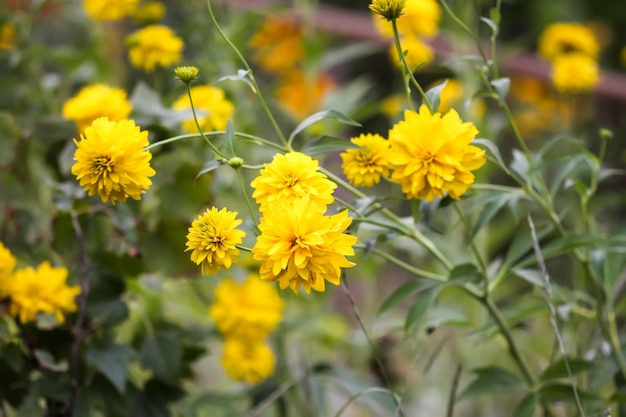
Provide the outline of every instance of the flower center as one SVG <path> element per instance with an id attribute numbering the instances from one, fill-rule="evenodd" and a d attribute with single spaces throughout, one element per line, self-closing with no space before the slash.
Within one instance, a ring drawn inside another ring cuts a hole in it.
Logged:
<path id="1" fill-rule="evenodd" d="M 433 162 L 435 158 L 435 156 L 433 153 L 429 152 L 425 152 L 422 156 L 422 158 L 423 162 L 429 164 Z"/>
<path id="2" fill-rule="evenodd" d="M 299 179 L 297 176 L 290 174 L 285 177 L 285 186 L 288 187 L 292 187 L 297 184 L 297 183 Z"/>
<path id="3" fill-rule="evenodd" d="M 96 175 L 101 176 L 108 172 L 112 172 L 114 165 L 114 160 L 110 156 L 106 155 L 94 159 L 92 165 L 92 169 Z"/>
<path id="4" fill-rule="evenodd" d="M 358 161 L 360 165 L 367 167 L 371 167 L 376 165 L 374 161 L 369 152 L 365 151 L 360 151 L 356 156 L 356 161 Z"/>

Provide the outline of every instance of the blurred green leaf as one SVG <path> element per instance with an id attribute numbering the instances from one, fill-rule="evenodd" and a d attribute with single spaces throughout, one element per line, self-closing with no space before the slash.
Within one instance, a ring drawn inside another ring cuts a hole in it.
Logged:
<path id="1" fill-rule="evenodd" d="M 495 89 L 498 96 L 498 101 L 500 105 L 503 105 L 505 101 L 509 91 L 510 85 L 510 79 L 506 77 L 493 80 L 490 83 Z M 497 27 L 493 27 L 494 32 L 497 32 Z"/>
<path id="2" fill-rule="evenodd" d="M 571 372 L 571 375 L 576 375 L 583 372 L 588 371 L 594 368 L 595 364 L 592 362 L 578 358 L 567 358 L 567 365 L 565 359 L 562 358 L 552 364 L 546 369 L 544 371 L 540 377 L 540 381 L 545 382 L 570 377 L 569 372 Z M 567 368 L 568 364 L 570 371 L 568 372 Z"/>
<path id="3" fill-rule="evenodd" d="M 252 91 L 252 92 L 256 94 L 256 90 L 254 86 L 249 77 L 250 71 L 248 70 L 239 69 L 236 75 L 230 75 L 224 76 L 218 79 L 215 83 L 220 83 L 227 80 L 234 81 L 241 81 L 248 85 Z"/>
<path id="4" fill-rule="evenodd" d="M 397 305 L 409 296 L 432 288 L 438 284 L 432 282 L 427 280 L 418 278 L 404 283 L 391 293 L 382 303 L 377 312 L 377 316 L 383 315 L 383 313 Z"/>
<path id="5" fill-rule="evenodd" d="M 426 289 L 418 293 L 414 299 L 412 304 L 406 316 L 404 328 L 407 335 L 417 335 L 423 328 L 428 318 L 428 312 L 436 297 L 441 287 L 437 286 Z"/>
<path id="6" fill-rule="evenodd" d="M 314 114 L 308 117 L 299 124 L 291 133 L 289 137 L 290 139 L 295 137 L 298 134 L 307 128 L 316 123 L 327 118 L 336 120 L 344 124 L 354 126 L 361 126 L 361 124 L 347 116 L 335 110 L 326 110 Z"/>
<path id="7" fill-rule="evenodd" d="M 440 103 L 440 99 L 441 93 L 447 84 L 449 80 L 447 79 L 442 82 L 429 89 L 425 93 L 426 99 L 430 102 L 433 112 L 435 112 L 438 110 Z"/>
<path id="8" fill-rule="evenodd" d="M 508 167 L 503 160 L 499 149 L 491 140 L 482 138 L 477 138 L 472 141 L 472 144 L 480 145 L 486 148 L 494 156 L 496 165 L 510 175 L 510 171 Z"/>
<path id="9" fill-rule="evenodd" d="M 128 376 L 128 363 L 135 355 L 133 349 L 127 345 L 117 344 L 107 338 L 100 343 L 94 344 L 88 348 L 86 355 L 87 363 L 100 371 L 110 381 L 120 394 L 126 393 L 126 384 Z"/>
<path id="10" fill-rule="evenodd" d="M 486 394 L 494 395 L 500 393 L 519 390 L 525 386 L 524 382 L 517 376 L 506 370 L 497 366 L 486 366 L 488 367 L 478 368 L 472 371 L 477 374 L 476 379 L 458 396 L 458 401 Z"/>
<path id="11" fill-rule="evenodd" d="M 67 361 L 57 361 L 50 352 L 44 350 L 36 349 L 33 353 L 42 368 L 55 372 L 66 372 L 69 368 Z"/>
<path id="12" fill-rule="evenodd" d="M 530 393 L 524 397 L 517 406 L 514 413 L 513 417 L 533 417 L 537 406 L 538 400 L 538 395 L 534 393 Z"/>
<path id="13" fill-rule="evenodd" d="M 325 154 L 331 152 L 345 151 L 347 149 L 356 149 L 360 148 L 359 146 L 354 144 L 349 140 L 342 138 L 325 135 L 307 144 L 301 151 L 306 154 L 311 156 Z"/>
<path id="14" fill-rule="evenodd" d="M 146 368 L 151 370 L 156 378 L 164 382 L 175 381 L 181 376 L 182 366 L 182 350 L 180 342 L 180 334 L 174 326 L 167 326 L 167 327 L 156 328 L 153 333 L 147 335 L 142 344 L 139 355 L 142 365 Z"/>
<path id="15" fill-rule="evenodd" d="M 548 385 L 545 385 L 541 387 L 538 393 L 541 399 L 546 401 L 555 402 L 563 401 L 572 403 L 576 402 L 573 386 L 568 384 L 552 384 Z M 601 396 L 584 391 L 580 389 L 577 389 L 578 396 L 583 403 L 589 401 L 604 401 Z"/>

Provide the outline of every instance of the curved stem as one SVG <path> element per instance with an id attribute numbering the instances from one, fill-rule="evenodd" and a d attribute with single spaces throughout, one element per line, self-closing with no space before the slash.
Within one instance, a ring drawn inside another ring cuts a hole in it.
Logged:
<path id="1" fill-rule="evenodd" d="M 220 151 L 217 148 L 209 139 L 204 133 L 200 125 L 198 120 L 196 111 L 191 92 L 190 85 L 189 83 L 186 83 L 186 88 L 194 120 L 196 126 L 200 135 L 207 143 L 214 153 L 224 159 L 228 159 L 228 157 Z"/>
<path id="2" fill-rule="evenodd" d="M 441 275 L 417 268 L 399 259 L 388 253 L 375 248 L 370 252 L 401 268 L 419 277 L 424 278 L 440 283 L 446 282 L 448 277 Z M 364 245 L 354 245 L 357 247 L 364 247 Z"/>
<path id="3" fill-rule="evenodd" d="M 144 151 L 150 150 L 157 147 L 182 140 L 203 137 L 203 135 L 208 137 L 224 135 L 227 131 L 223 130 L 218 130 L 220 131 L 202 132 L 179 135 L 153 143 L 145 147 Z M 235 131 L 235 136 L 248 140 L 261 143 L 277 150 L 285 152 L 285 148 L 263 138 L 253 135 Z"/>

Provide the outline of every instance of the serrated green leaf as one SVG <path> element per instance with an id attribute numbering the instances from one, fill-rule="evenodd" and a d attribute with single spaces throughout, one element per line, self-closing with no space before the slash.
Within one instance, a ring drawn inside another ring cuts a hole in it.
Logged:
<path id="1" fill-rule="evenodd" d="M 425 92 L 425 96 L 430 103 L 433 111 L 434 112 L 438 111 L 440 103 L 440 97 L 443 90 L 447 84 L 449 80 L 447 79 L 442 82 L 429 89 Z"/>
<path id="2" fill-rule="evenodd" d="M 354 144 L 349 140 L 343 138 L 325 135 L 307 144 L 302 150 L 303 153 L 311 156 L 329 153 L 330 152 L 335 152 L 344 151 L 347 149 L 356 149 L 360 148 L 359 146 Z"/>
<path id="3" fill-rule="evenodd" d="M 382 303 L 377 312 L 377 316 L 379 316 L 401 302 L 409 296 L 431 288 L 438 284 L 421 279 L 415 279 L 404 283 L 391 293 Z"/>
<path id="4" fill-rule="evenodd" d="M 539 381 L 545 382 L 570 377 L 567 367 L 568 364 L 572 375 L 576 375 L 582 372 L 591 370 L 595 368 L 595 363 L 578 358 L 567 358 L 567 364 L 563 357 L 549 366 L 542 374 Z"/>
<path id="5" fill-rule="evenodd" d="M 523 398 L 520 402 L 516 408 L 514 412 L 514 417 L 533 417 L 538 401 L 538 396 L 534 393 L 530 393 Z"/>
<path id="6" fill-rule="evenodd" d="M 499 105 L 503 105 L 505 101 L 509 91 L 510 87 L 510 79 L 506 77 L 493 80 L 490 83 L 496 91 L 498 98 Z"/>
<path id="7" fill-rule="evenodd" d="M 307 128 L 316 123 L 322 120 L 327 119 L 333 119 L 338 121 L 344 124 L 354 126 L 361 126 L 361 124 L 347 116 L 338 111 L 334 110 L 326 110 L 314 114 L 308 117 L 299 124 L 292 132 L 289 137 L 290 141 L 298 134 Z"/>
<path id="8" fill-rule="evenodd" d="M 500 393 L 514 391 L 523 388 L 525 384 L 519 377 L 504 369 L 497 366 L 490 366 L 472 370 L 477 374 L 477 378 L 459 395 L 458 401 L 473 397 L 487 394 L 494 395 Z"/>

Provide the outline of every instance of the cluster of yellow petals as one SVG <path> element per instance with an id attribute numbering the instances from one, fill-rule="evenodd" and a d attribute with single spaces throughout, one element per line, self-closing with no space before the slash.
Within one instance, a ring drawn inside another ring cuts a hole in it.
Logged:
<path id="1" fill-rule="evenodd" d="M 17 261 L 15 257 L 8 248 L 7 249 L 1 241 L 0 244 L 0 300 L 8 296 L 7 292 L 8 285 L 13 273 L 13 271 L 16 265 Z"/>
<path id="2" fill-rule="evenodd" d="M 128 51 L 130 63 L 136 68 L 140 69 L 146 72 L 153 72 L 157 66 L 165 67 L 182 61 L 182 52 L 184 45 L 183 40 L 176 35 L 173 30 L 166 26 L 162 25 L 149 25 L 132 33 L 127 37 Z"/>
<path id="3" fill-rule="evenodd" d="M 96 21 L 119 20 L 134 13 L 138 6 L 140 0 L 117 0 L 113 1 L 109 0 L 83 0 L 83 7 L 87 15 L 92 19 Z"/>
<path id="4" fill-rule="evenodd" d="M 563 54 L 554 59 L 552 69 L 552 81 L 556 90 L 561 93 L 581 93 L 590 91 L 598 84 L 600 76 L 598 64 L 596 60 L 586 55 L 579 53 L 570 53 L 568 54 Z"/>
<path id="5" fill-rule="evenodd" d="M 552 61 L 560 55 L 572 53 L 580 53 L 593 59 L 597 59 L 600 49 L 600 45 L 593 31 L 588 27 L 578 23 L 561 22 L 557 22 L 546 27 L 542 32 L 538 41 L 538 48 L 539 54 L 547 60 Z"/>
<path id="6" fill-rule="evenodd" d="M 191 260 L 202 268 L 202 273 L 214 275 L 221 269 L 229 269 L 233 263 L 237 262 L 237 257 L 240 253 L 236 246 L 241 243 L 246 234 L 243 230 L 236 229 L 243 221 L 235 218 L 239 213 L 230 211 L 224 208 L 218 211 L 217 207 L 212 207 L 193 221 L 187 236 L 186 251 L 192 250 Z"/>
<path id="7" fill-rule="evenodd" d="M 128 99 L 126 91 L 120 88 L 113 87 L 100 83 L 84 86 L 77 94 L 65 102 L 62 108 L 62 114 L 64 118 L 74 121 L 77 125 L 79 132 L 83 132 L 95 119 L 102 117 L 107 117 L 112 121 L 119 121 L 127 118 L 132 111 L 132 104 Z"/>
<path id="8" fill-rule="evenodd" d="M 198 123 L 203 131 L 224 130 L 234 111 L 234 104 L 226 98 L 225 93 L 221 88 L 204 85 L 192 87 L 190 90 L 192 96 L 194 107 L 197 113 Z M 191 104 L 188 93 L 184 93 L 172 104 L 172 108 L 176 110 L 191 110 Z M 182 122 L 182 129 L 190 133 L 197 133 L 198 129 L 193 118 L 191 118 Z"/>
<path id="9" fill-rule="evenodd" d="M 297 22 L 293 17 L 271 15 L 263 24 L 257 33 L 252 36 L 249 45 L 254 51 L 253 58 L 254 62 L 267 71 L 282 74 L 286 74 L 292 72 L 296 66 L 300 63 L 304 56 L 304 49 L 302 25 Z"/>
<path id="10" fill-rule="evenodd" d="M 9 50 L 14 48 L 17 41 L 17 39 L 14 25 L 10 22 L 6 22 L 0 26 L 0 49 Z"/>
<path id="11" fill-rule="evenodd" d="M 350 183 L 358 187 L 370 187 L 380 182 L 381 177 L 388 177 L 390 171 L 389 160 L 391 156 L 391 148 L 388 140 L 377 134 L 361 134 L 360 136 L 351 138 L 351 142 L 361 148 L 357 149 L 349 149 L 339 155 L 343 160 L 342 169 Z"/>
<path id="12" fill-rule="evenodd" d="M 105 117 L 95 120 L 81 135 L 81 141 L 74 140 L 77 147 L 74 157 L 75 162 L 71 169 L 72 174 L 76 176 L 80 184 L 91 197 L 97 193 L 104 202 L 126 201 L 128 197 L 139 201 L 141 196 L 151 185 L 150 177 L 155 175 L 155 171 L 150 167 L 151 153 L 143 148 L 148 145 L 148 132 L 140 130 L 133 120 L 112 121 Z"/>
<path id="13" fill-rule="evenodd" d="M 261 341 L 250 342 L 235 338 L 227 338 L 224 345 L 221 363 L 227 374 L 232 378 L 239 381 L 244 381 L 254 385 L 258 383 L 267 377 L 272 374 L 276 361 L 273 353 L 269 346 Z"/>

